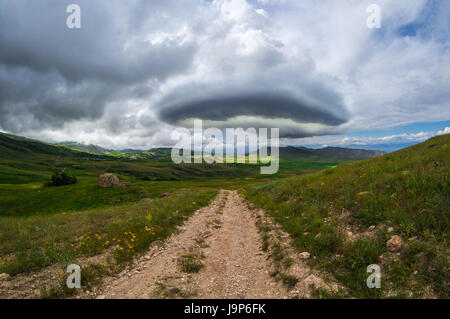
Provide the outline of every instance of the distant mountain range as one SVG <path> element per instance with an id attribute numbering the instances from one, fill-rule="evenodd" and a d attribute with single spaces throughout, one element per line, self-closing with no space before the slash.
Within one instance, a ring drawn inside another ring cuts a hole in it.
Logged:
<path id="1" fill-rule="evenodd" d="M 348 148 L 332 147 L 327 147 L 320 149 L 316 149 L 301 147 L 288 146 L 288 147 L 280 147 L 280 155 L 288 157 L 318 157 L 342 159 L 355 160 L 376 157 L 387 153 L 383 151 Z M 72 148 L 96 154 L 111 154 L 118 155 L 118 153 L 129 153 L 138 155 L 138 157 L 153 158 L 170 158 L 171 154 L 171 148 L 155 148 L 148 151 L 143 151 L 131 149 L 126 149 L 118 151 L 106 149 L 96 145 L 85 145 L 73 142 L 60 143 L 60 144 Z"/>
<path id="2" fill-rule="evenodd" d="M 386 154 L 386 152 L 377 150 L 354 149 L 352 148 L 327 147 L 320 149 L 315 149 L 303 147 L 298 147 L 291 146 L 280 148 L 280 155 L 287 157 L 318 157 L 331 158 L 342 159 L 355 160 L 375 157 L 380 156 Z"/>
<path id="3" fill-rule="evenodd" d="M 121 153 L 140 153 L 145 152 L 141 150 L 131 149 L 116 150 L 108 149 L 107 149 L 97 145 L 91 144 L 88 145 L 75 142 L 61 142 L 56 145 L 60 145 L 68 147 L 82 151 L 88 152 L 96 154 L 100 154 Z"/>
<path id="4" fill-rule="evenodd" d="M 149 159 L 158 159 L 171 158 L 171 148 L 155 148 L 145 151 L 130 149 L 118 150 L 109 150 L 97 145 L 86 145 L 74 142 L 65 142 L 57 144 L 52 144 L 8 134 L 0 133 L 0 154 L 11 154 L 18 152 L 27 154 L 40 153 L 54 155 L 65 155 L 77 157 L 106 158 Z M 328 147 L 320 149 L 314 149 L 310 148 L 289 146 L 280 148 L 280 156 L 291 159 L 295 158 L 308 157 L 333 158 L 337 159 L 356 160 L 374 157 L 384 155 L 385 151 L 332 147 Z"/>

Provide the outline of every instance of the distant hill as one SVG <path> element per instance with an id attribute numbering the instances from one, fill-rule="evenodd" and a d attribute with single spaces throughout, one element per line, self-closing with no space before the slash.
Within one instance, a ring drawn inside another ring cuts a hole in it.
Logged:
<path id="1" fill-rule="evenodd" d="M 156 159 L 165 159 L 171 157 L 171 148 L 155 148 L 150 150 L 146 151 L 127 149 L 118 151 L 110 150 L 108 155 L 117 157 L 137 160 Z"/>
<path id="2" fill-rule="evenodd" d="M 154 148 L 144 153 L 153 158 L 170 158 L 171 156 L 172 149 L 170 148 Z"/>
<path id="3" fill-rule="evenodd" d="M 84 144 L 75 142 L 63 142 L 58 144 L 69 148 L 91 153 L 101 155 L 108 155 L 116 157 L 132 159 L 156 159 L 171 158 L 171 148 L 154 148 L 147 151 L 138 150 L 134 149 L 129 149 L 117 150 L 107 149 L 100 146 L 91 144 L 89 145 Z"/>
<path id="4" fill-rule="evenodd" d="M 375 157 L 380 156 L 387 153 L 383 151 L 374 150 L 354 149 L 350 148 L 330 147 L 319 149 L 314 149 L 303 147 L 298 147 L 290 146 L 286 147 L 280 148 L 280 155 L 291 158 L 294 157 L 314 157 L 333 158 L 338 159 L 357 160 Z"/>
<path id="5" fill-rule="evenodd" d="M 40 154 L 55 155 L 82 158 L 110 159 L 114 158 L 133 159 L 163 159 L 171 157 L 171 148 L 154 148 L 147 151 L 143 151 L 131 149 L 120 150 L 120 151 L 111 150 L 95 145 L 86 145 L 75 142 L 64 142 L 56 144 L 47 143 L 40 141 L 27 138 L 4 133 L 0 133 L 0 155 L 3 157 L 21 157 L 27 155 Z"/>
<path id="6" fill-rule="evenodd" d="M 15 158 L 29 155 L 40 154 L 63 156 L 82 158 L 106 158 L 103 156 L 73 149 L 66 146 L 59 146 L 27 138 L 4 133 L 0 133 L 0 153 L 2 157 Z"/>
<path id="7" fill-rule="evenodd" d="M 96 154 L 119 154 L 123 153 L 136 154 L 144 152 L 142 150 L 130 149 L 117 150 L 107 149 L 103 147 L 97 145 L 91 144 L 88 145 L 76 142 L 62 142 L 56 144 L 68 147 L 82 151 L 91 153 Z M 130 157 L 128 156 L 123 156 L 126 157 Z"/>
<path id="8" fill-rule="evenodd" d="M 75 142 L 60 142 L 62 143 L 58 143 L 58 145 L 66 146 L 67 147 L 85 152 L 97 154 L 106 154 L 110 152 L 106 149 L 101 147 L 93 144 L 87 145 Z"/>
<path id="9" fill-rule="evenodd" d="M 280 156 L 288 157 L 291 159 L 309 157 L 330 158 L 334 159 L 357 160 L 381 156 L 387 153 L 383 151 L 373 150 L 356 149 L 333 147 L 328 147 L 321 149 L 312 149 L 304 147 L 295 147 L 289 146 L 289 147 L 280 147 Z M 145 152 L 139 153 L 143 156 L 150 158 L 171 158 L 171 148 L 155 148 Z"/>
<path id="10" fill-rule="evenodd" d="M 124 150 L 120 150 L 116 152 L 125 153 L 139 153 L 143 152 L 142 150 L 132 149 L 122 149 Z M 109 152 L 115 152 L 117 151 L 109 150 Z"/>
<path id="11" fill-rule="evenodd" d="M 4 154 L 12 154 L 15 152 L 19 152 L 23 154 L 36 152 L 36 153 L 56 155 L 63 155 L 79 157 L 109 157 L 111 156 L 123 158 L 138 159 L 165 159 L 171 157 L 171 148 L 154 148 L 147 151 L 143 151 L 131 149 L 126 149 L 118 151 L 106 149 L 100 146 L 91 144 L 87 145 L 75 142 L 64 142 L 57 144 L 52 144 L 26 138 L 3 133 L 0 133 L 0 151 Z M 333 158 L 335 159 L 356 160 L 370 158 L 386 154 L 384 151 L 332 147 L 328 147 L 320 149 L 314 149 L 310 148 L 289 146 L 280 148 L 280 156 L 292 159 L 303 157 Z"/>

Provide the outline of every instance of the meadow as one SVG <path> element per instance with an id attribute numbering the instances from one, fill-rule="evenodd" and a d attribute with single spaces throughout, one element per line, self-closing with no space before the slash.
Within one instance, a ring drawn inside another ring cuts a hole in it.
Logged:
<path id="1" fill-rule="evenodd" d="M 336 165 L 340 160 L 319 158 L 309 159 L 280 159 L 280 172 L 273 176 L 260 175 L 259 165 L 233 164 L 175 164 L 167 157 L 130 159 L 118 154 L 114 156 L 97 155 L 24 139 L 0 136 L 0 149 L 2 153 L 0 160 L 0 272 L 14 275 L 32 272 L 54 265 L 64 266 L 76 260 L 103 254 L 107 252 L 112 253 L 113 263 L 121 267 L 146 250 L 152 242 L 162 240 L 168 236 L 189 216 L 197 209 L 208 204 L 221 188 L 238 189 L 244 186 L 258 185 Z M 76 184 L 57 187 L 46 186 L 53 173 L 62 169 L 79 180 Z M 103 188 L 98 186 L 98 176 L 106 172 L 116 174 L 125 187 Z M 151 151 L 152 156 L 158 155 L 158 151 Z M 52 293 L 60 295 L 62 291 Z"/>
<path id="2" fill-rule="evenodd" d="M 196 210 L 207 205 L 222 188 L 240 190 L 252 205 L 264 208 L 292 237 L 294 246 L 301 252 L 308 251 L 313 257 L 308 262 L 313 266 L 332 274 L 347 288 L 335 295 L 319 290 L 316 297 L 402 298 L 431 297 L 449 297 L 448 283 L 449 181 L 449 161 L 450 135 L 445 135 L 400 151 L 375 158 L 355 162 L 348 159 L 328 158 L 317 156 L 294 156 L 291 150 L 280 155 L 280 171 L 273 176 L 261 175 L 259 165 L 237 164 L 174 164 L 163 151 L 148 152 L 148 157 L 126 158 L 119 153 L 112 156 L 98 155 L 33 141 L 0 137 L 0 260 L 0 273 L 14 275 L 31 273 L 53 265 L 64 268 L 68 264 L 81 259 L 108 254 L 111 259 L 108 270 L 94 266 L 84 269 L 93 283 L 106 273 L 115 273 L 148 249 L 152 242 L 164 240 Z M 368 275 L 366 269 L 369 264 L 379 264 L 382 270 L 382 289 L 368 289 L 364 283 Z M 76 184 L 58 187 L 46 186 L 53 173 L 62 169 L 79 180 Z M 98 176 L 106 172 L 117 174 L 124 187 L 104 188 L 98 187 Z M 391 253 L 385 243 L 394 235 L 399 235 L 405 242 L 400 253 Z M 70 294 L 62 286 L 43 291 L 43 297 L 60 297 Z"/>

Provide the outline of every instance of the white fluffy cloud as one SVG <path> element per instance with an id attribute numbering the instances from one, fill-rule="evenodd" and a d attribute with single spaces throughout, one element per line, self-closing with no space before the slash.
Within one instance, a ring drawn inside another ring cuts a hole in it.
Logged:
<path id="1" fill-rule="evenodd" d="M 301 140 L 302 144 L 317 147 L 322 147 L 330 145 L 345 147 L 367 148 L 387 150 L 390 151 L 399 149 L 406 146 L 426 141 L 431 138 L 438 135 L 450 134 L 450 127 L 446 127 L 445 129 L 438 131 L 423 131 L 416 133 L 405 134 L 407 133 L 373 137 L 361 136 L 331 136 L 307 138 Z M 293 142 L 292 141 L 284 140 L 282 145 L 287 145 Z M 296 143 L 298 143 L 297 139 Z"/>
<path id="2" fill-rule="evenodd" d="M 441 135 L 450 134 L 450 127 L 446 127 L 445 129 L 438 132 L 437 135 Z"/>

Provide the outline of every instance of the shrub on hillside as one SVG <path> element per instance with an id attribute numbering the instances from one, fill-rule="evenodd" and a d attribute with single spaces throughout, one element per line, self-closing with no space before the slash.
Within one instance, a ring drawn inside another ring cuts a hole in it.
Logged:
<path id="1" fill-rule="evenodd" d="M 64 171 L 56 172 L 52 175 L 52 179 L 51 182 L 47 183 L 48 186 L 58 186 L 71 185 L 77 183 L 77 179 L 75 176 L 71 176 L 69 175 L 63 170 Z"/>

